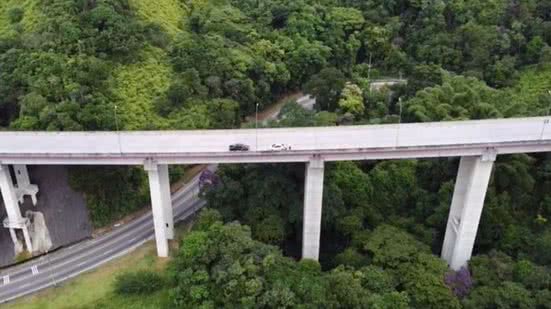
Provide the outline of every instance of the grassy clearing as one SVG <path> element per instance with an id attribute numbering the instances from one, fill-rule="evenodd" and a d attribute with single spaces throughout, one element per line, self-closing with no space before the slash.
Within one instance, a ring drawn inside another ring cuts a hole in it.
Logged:
<path id="1" fill-rule="evenodd" d="M 144 0 L 131 0 L 130 3 L 138 15 L 142 17 L 145 20 L 162 26 L 172 37 L 182 31 L 181 29 L 184 18 L 187 11 L 183 3 L 178 0 L 158 0 L 154 1 Z"/>
<path id="2" fill-rule="evenodd" d="M 124 129 L 133 130 L 159 128 L 164 128 L 168 126 L 167 121 L 155 113 L 154 100 L 165 93 L 169 86 L 173 75 L 172 69 L 165 50 L 147 45 L 141 53 L 140 60 L 133 64 L 121 66 L 114 71 L 114 92 L 118 97 L 118 105 L 120 109 Z M 187 7 L 179 0 L 159 0 L 155 1 L 137 0 L 129 0 L 130 4 L 137 15 L 145 21 L 160 25 L 172 37 L 182 32 L 182 26 L 187 13 Z"/>
<path id="3" fill-rule="evenodd" d="M 519 81 L 510 91 L 514 101 L 524 102 L 530 106 L 537 106 L 540 96 L 547 95 L 549 90 L 551 90 L 551 64 L 536 67 L 532 67 L 521 72 Z"/>
<path id="4" fill-rule="evenodd" d="M 28 309 L 103 308 L 152 308 L 167 307 L 168 291 L 164 290 L 147 296 L 127 297 L 121 297 L 113 292 L 113 284 L 117 275 L 125 272 L 145 269 L 149 270 L 155 269 L 160 271 L 166 267 L 168 259 L 157 259 L 156 254 L 155 243 L 150 241 L 133 252 L 106 264 L 95 270 L 81 275 L 74 279 L 55 288 L 51 288 L 30 296 L 26 297 L 1 307 L 8 309 Z M 179 224 L 176 229 L 176 234 L 180 240 L 189 229 L 190 224 Z M 179 240 L 171 244 L 171 251 L 175 253 Z"/>
<path id="5" fill-rule="evenodd" d="M 121 66 L 115 69 L 114 76 L 114 87 L 113 91 L 118 97 L 118 104 L 121 118 L 124 125 L 124 129 L 131 130 L 147 129 L 155 127 L 163 127 L 163 119 L 156 114 L 154 107 L 154 99 L 159 96 L 165 93 L 169 86 L 172 76 L 172 68 L 168 62 L 168 58 L 164 50 L 154 47 L 148 46 L 142 52 L 140 56 L 141 61 L 132 64 Z"/>
<path id="6" fill-rule="evenodd" d="M 30 31 L 36 28 L 42 18 L 42 15 L 39 7 L 40 5 L 39 0 L 0 0 L 0 36 L 8 36 L 11 32 L 15 31 L 14 26 L 10 23 L 9 16 L 9 11 L 14 8 L 19 8 L 23 9 L 24 13 L 23 18 L 21 22 L 25 31 Z"/>

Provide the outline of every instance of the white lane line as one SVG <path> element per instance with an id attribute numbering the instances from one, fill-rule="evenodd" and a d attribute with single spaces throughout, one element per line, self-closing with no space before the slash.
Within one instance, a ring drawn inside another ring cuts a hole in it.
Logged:
<path id="1" fill-rule="evenodd" d="M 80 274 L 95 268 L 103 264 L 126 254 L 134 250 L 142 245 L 146 242 L 155 238 L 151 235 L 143 239 L 137 243 L 130 247 L 122 250 L 113 255 L 106 259 L 99 261 L 92 265 L 80 270 L 70 274 L 56 281 L 58 282 L 62 282 L 71 278 L 75 277 Z M 21 292 L 17 294 L 9 296 L 3 299 L 0 298 L 0 304 L 14 299 L 26 295 L 31 294 L 37 291 L 51 286 L 51 283 L 48 283 L 33 289 Z M 19 284 L 19 287 L 25 287 L 30 285 L 30 283 Z M 111 249 L 109 252 L 113 250 Z"/>
<path id="2" fill-rule="evenodd" d="M 88 250 L 82 252 L 66 260 L 62 260 L 58 263 L 53 263 L 46 268 L 52 271 L 56 269 L 61 269 L 65 265 L 72 263 L 81 259 L 84 257 L 88 257 L 93 254 L 96 253 L 100 254 L 104 256 L 110 254 L 114 249 L 109 249 L 101 253 L 100 252 L 105 248 L 115 244 L 121 241 L 125 241 L 127 236 L 128 237 L 130 236 L 125 234 L 127 233 L 122 233 L 111 239 L 101 244 L 95 246 L 91 246 Z M 138 229 L 138 231 L 145 231 L 145 228 L 149 229 L 149 228 L 153 229 L 153 226 L 149 227 L 150 222 L 143 222 L 148 225 L 139 225 L 135 227 L 132 227 L 132 229 Z M 189 202 L 193 203 L 193 201 L 190 201 L 190 196 L 182 201 L 182 206 Z M 21 277 L 14 281 L 21 281 L 27 278 Z M 42 266 L 46 267 L 46 264 L 43 264 Z M 129 225 L 125 226 L 128 227 Z"/>
<path id="3" fill-rule="evenodd" d="M 149 240 L 154 239 L 154 235 L 150 235 L 144 239 L 142 239 L 137 243 L 129 248 L 121 250 L 102 262 L 86 268 L 88 270 L 96 267 L 101 264 L 125 254 L 126 253 L 133 250 Z M 187 194 L 182 195 L 173 207 L 175 208 L 180 208 L 188 203 L 192 204 L 197 202 L 197 196 L 195 194 L 187 195 L 192 192 L 186 192 Z M 96 247 L 92 246 L 89 251 L 93 252 L 102 247 L 106 247 L 108 243 L 115 242 L 116 238 L 124 238 L 124 232 L 101 245 Z M 0 299 L 0 303 L 13 299 L 22 295 L 29 294 L 37 289 L 32 289 L 31 291 L 27 291 L 14 296 L 12 296 L 6 299 Z M 64 265 L 68 264 L 73 261 L 79 258 L 78 256 L 67 261 L 65 261 L 57 265 L 53 265 L 53 269 L 59 268 Z M 199 209 L 204 205 L 200 205 L 197 207 L 186 207 L 188 208 L 181 213 L 186 214 L 185 218 L 189 217 L 188 211 L 192 208 Z M 33 271 L 33 275 L 38 274 L 37 264 L 30 269 Z M 62 281 L 82 273 L 82 271 L 70 275 L 61 280 Z M 18 284 L 19 287 L 25 287 L 30 285 L 28 282 L 23 284 Z M 151 217 L 150 212 L 149 214 L 131 223 L 136 223 L 147 216 Z M 115 249 L 111 249 L 104 252 L 102 255 L 111 253 Z M 136 224 L 136 228 L 140 227 L 140 231 L 144 227 Z M 22 278 L 15 281 L 22 281 L 26 278 Z M 125 227 L 130 230 L 130 226 L 126 225 Z M 85 249 L 87 244 L 82 244 Z M 146 222 L 148 226 L 150 222 L 145 221 Z M 85 256 L 87 252 L 83 252 Z M 52 285 L 49 284 L 45 286 Z M 132 239 L 138 238 L 136 237 Z"/>
<path id="4" fill-rule="evenodd" d="M 3 275 L 3 284 L 6 285 L 10 283 L 10 279 L 9 275 L 5 275 L 4 277 Z"/>
<path id="5" fill-rule="evenodd" d="M 81 256 L 87 252 L 91 251 L 95 248 L 94 244 L 110 237 L 111 235 L 112 239 L 108 240 L 103 244 L 100 245 L 101 248 L 106 243 L 111 243 L 115 239 L 119 237 L 124 237 L 124 234 L 129 230 L 140 227 L 140 225 L 146 224 L 150 218 L 145 217 L 151 217 L 151 212 L 147 213 L 119 229 L 113 234 L 109 233 L 97 238 L 93 238 L 83 242 L 67 248 L 67 251 L 63 252 L 64 253 L 59 252 L 50 255 L 50 261 L 41 258 L 39 264 L 41 267 L 54 262 L 62 261 L 66 255 L 74 253 L 78 256 Z M 195 192 L 191 192 L 197 184 L 200 176 L 200 173 L 195 178 L 175 193 L 172 197 L 173 202 L 180 202 L 173 204 L 173 208 L 177 208 L 186 203 L 191 199 L 196 197 Z M 22 274 L 26 271 L 26 267 L 25 267 L 20 270 L 15 269 L 11 275 L 13 276 Z M 75 259 L 71 259 L 72 262 Z"/>
<path id="6" fill-rule="evenodd" d="M 147 241 L 152 239 L 154 237 L 150 237 L 140 242 L 133 246 L 124 250 L 123 250 L 107 259 L 98 262 L 84 269 L 78 271 L 74 273 L 68 275 L 58 280 L 57 282 L 62 282 L 71 278 L 75 277 L 80 274 L 93 269 L 103 264 L 126 254 L 134 250 L 142 245 Z M 4 303 L 22 296 L 30 294 L 40 290 L 51 286 L 51 282 L 43 285 L 36 288 L 13 295 L 3 299 L 0 298 L 0 304 Z M 20 287 L 25 287 L 31 285 L 28 283 L 24 284 L 21 284 Z"/>
<path id="7" fill-rule="evenodd" d="M 37 275 L 39 272 L 38 273 L 38 269 L 37 265 L 33 265 L 31 268 L 32 273 L 33 275 Z"/>

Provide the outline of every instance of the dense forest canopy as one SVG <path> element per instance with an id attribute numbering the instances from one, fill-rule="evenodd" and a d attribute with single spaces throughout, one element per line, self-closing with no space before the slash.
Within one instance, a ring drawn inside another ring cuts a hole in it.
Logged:
<path id="1" fill-rule="evenodd" d="M 457 82 L 471 88 L 487 104 L 499 103 L 499 115 L 488 107 L 477 115 L 469 115 L 443 102 L 434 108 L 446 109 L 448 118 L 470 118 L 542 114 L 539 109 L 519 110 L 533 102 L 509 102 L 527 66 L 551 62 L 551 26 L 548 1 L 338 1 L 334 0 L 314 1 L 194 1 L 164 0 L 155 5 L 136 0 L 7 0 L 0 7 L 0 48 L 1 54 L 0 125 L 16 129 L 67 130 L 106 130 L 115 128 L 115 106 L 118 106 L 122 127 L 129 129 L 232 127 L 239 126 L 238 116 L 252 113 L 257 102 L 266 105 L 279 96 L 308 84 L 313 91 L 320 91 L 318 108 L 333 112 L 345 82 L 356 85 L 365 92 L 370 79 L 401 75 L 411 80 L 407 88 L 396 94 L 411 98 L 424 87 L 450 84 L 456 91 L 453 77 L 446 83 L 444 75 L 463 75 L 469 81 Z M 435 118 L 414 107 L 412 121 Z M 396 114 L 394 97 L 390 102 L 385 116 Z M 536 96 L 544 93 L 528 93 L 530 101 L 547 100 Z M 508 94 L 483 94 L 497 88 Z M 366 104 L 379 104 L 376 98 L 364 98 Z M 452 100 L 454 93 L 447 93 L 443 99 Z M 371 108 L 354 112 L 373 113 Z M 478 100 L 471 96 L 455 100 Z M 332 87 L 322 87 L 324 82 Z"/>
<path id="2" fill-rule="evenodd" d="M 239 128 L 243 117 L 299 89 L 316 97 L 315 111 L 307 111 L 292 102 L 284 106 L 277 120 L 268 122 L 268 126 L 289 127 L 435 121 L 549 115 L 551 110 L 551 0 L 177 0 L 3 0 L 0 4 L 0 128 L 16 130 L 73 130 Z M 297 257 L 301 232 L 304 165 L 294 164 L 224 166 L 217 172 L 218 184 L 203 191 L 209 206 L 220 212 L 203 215 L 217 218 L 201 225 L 185 240 L 171 270 L 166 288 L 171 290 L 171 306 L 240 307 L 494 308 L 551 308 L 551 157 L 547 154 L 498 156 L 486 200 L 470 269 L 451 274 L 437 256 L 440 252 L 458 163 L 456 159 L 326 163 L 323 214 L 321 265 L 284 258 L 276 246 L 286 255 Z M 147 196 L 144 173 L 137 169 L 115 168 L 76 168 L 71 171 L 73 187 L 85 192 L 95 225 L 104 225 L 142 205 Z M 372 90 L 371 81 L 404 78 L 408 82 Z M 226 256 L 217 247 L 232 248 L 232 253 Z M 101 186 L 108 179 L 114 186 Z M 157 280 L 149 274 L 146 282 Z"/>

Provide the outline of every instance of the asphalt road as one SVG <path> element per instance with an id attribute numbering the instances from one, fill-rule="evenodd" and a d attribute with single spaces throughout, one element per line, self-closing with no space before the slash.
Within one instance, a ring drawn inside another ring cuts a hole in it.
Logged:
<path id="1" fill-rule="evenodd" d="M 0 271 L 0 304 L 38 291 L 50 287 L 55 286 L 82 273 L 95 268 L 116 258 L 128 253 L 154 237 L 154 230 L 151 212 L 148 213 L 97 238 L 91 239 L 45 255 L 37 259 Z M 173 195 L 172 200 L 174 211 L 175 221 L 181 221 L 188 218 L 204 206 L 205 202 L 198 198 L 199 188 L 199 176 L 196 177 Z M 299 101 L 309 103 L 314 99 L 304 96 Z M 217 166 L 211 165 L 208 169 L 215 170 Z"/>
<path id="2" fill-rule="evenodd" d="M 79 243 L 73 246 L 65 248 L 20 265 L 0 271 L 0 304 L 14 299 L 55 285 L 101 265 L 133 250 L 154 237 L 154 232 L 151 211 L 137 219 L 119 227 L 108 233 L 99 237 Z M 198 199 L 199 186 L 198 175 L 191 182 L 172 195 L 172 199 L 174 210 L 175 221 L 181 221 L 188 218 L 205 205 L 205 201 Z"/>
<path id="3" fill-rule="evenodd" d="M 27 295 L 49 287 L 55 286 L 82 273 L 95 268 L 118 257 L 128 253 L 154 237 L 154 232 L 151 212 L 148 213 L 97 238 L 91 239 L 45 255 L 37 259 L 0 271 L 0 303 L 4 303 L 19 297 Z M 172 200 L 174 211 L 175 221 L 181 221 L 187 219 L 204 206 L 205 202 L 198 198 L 199 188 L 199 176 L 196 176 L 191 182 L 172 195 Z M 298 100 L 302 107 L 309 108 L 316 100 L 305 95 Z M 208 169 L 215 170 L 217 166 L 211 165 Z"/>
<path id="4" fill-rule="evenodd" d="M 313 110 L 316 102 L 316 99 L 313 97 L 309 95 L 306 95 L 301 97 L 296 100 L 297 104 L 298 104 L 306 110 Z"/>

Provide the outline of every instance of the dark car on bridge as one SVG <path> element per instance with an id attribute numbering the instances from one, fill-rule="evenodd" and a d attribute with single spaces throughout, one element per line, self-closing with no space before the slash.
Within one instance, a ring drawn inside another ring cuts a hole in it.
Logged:
<path id="1" fill-rule="evenodd" d="M 229 146 L 229 150 L 232 151 L 247 151 L 249 150 L 249 146 L 241 143 L 237 143 Z"/>

